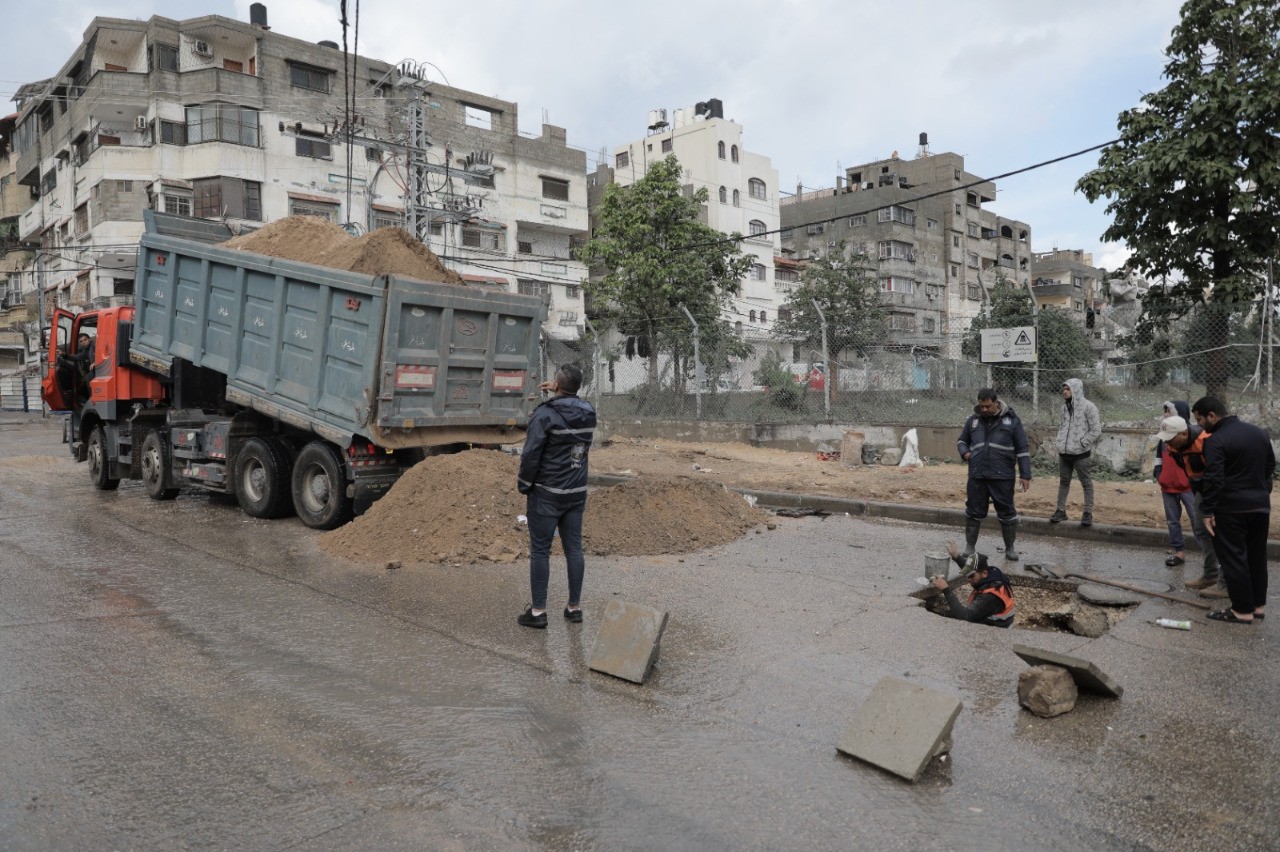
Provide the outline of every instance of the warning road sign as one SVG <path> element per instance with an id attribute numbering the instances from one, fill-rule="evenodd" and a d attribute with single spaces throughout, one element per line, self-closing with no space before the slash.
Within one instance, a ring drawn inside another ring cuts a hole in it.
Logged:
<path id="1" fill-rule="evenodd" d="M 1036 340 L 1036 330 L 1034 326 L 1029 327 L 991 328 L 981 330 L 981 362 L 986 363 L 1013 362 L 1033 362 L 1037 361 Z"/>

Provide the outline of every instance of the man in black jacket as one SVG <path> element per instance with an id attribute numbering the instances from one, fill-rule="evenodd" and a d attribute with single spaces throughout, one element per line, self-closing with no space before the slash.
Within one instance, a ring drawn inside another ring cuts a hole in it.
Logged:
<path id="1" fill-rule="evenodd" d="M 1207 396 L 1196 401 L 1192 409 L 1212 437 L 1204 443 L 1205 470 L 1201 480 L 1201 506 L 1205 527 L 1213 539 L 1231 602 L 1230 608 L 1208 613 L 1208 618 L 1229 623 L 1249 623 L 1264 618 L 1267 587 L 1267 544 L 1270 514 L 1270 497 L 1275 470 L 1275 456 L 1270 440 L 1264 431 L 1229 414 L 1221 399 Z"/>
<path id="2" fill-rule="evenodd" d="M 1000 569 L 989 565 L 986 555 L 974 553 L 966 558 L 959 554 L 953 542 L 948 542 L 948 553 L 965 574 L 966 579 L 972 588 L 967 604 L 961 603 L 945 577 L 935 576 L 932 582 L 934 587 L 945 595 L 950 617 L 971 622 L 979 622 L 1003 628 L 1011 627 L 1014 621 L 1015 605 L 1011 587 L 1007 577 Z"/>
<path id="3" fill-rule="evenodd" d="M 974 554 L 982 520 L 986 517 L 990 504 L 994 503 L 1004 542 L 1006 560 L 1019 559 L 1015 546 L 1018 517 L 1014 502 L 1015 479 L 1019 480 L 1023 493 L 1029 488 L 1031 480 L 1031 466 L 1028 440 L 1020 420 L 1014 410 L 998 399 L 996 392 L 990 388 L 980 389 L 974 412 L 966 421 L 957 443 L 958 453 L 969 465 L 966 506 L 965 555 Z"/>
<path id="4" fill-rule="evenodd" d="M 551 543 L 558 528 L 566 560 L 570 595 L 563 617 L 574 624 L 582 622 L 581 595 L 585 564 L 582 542 L 582 524 L 587 496 L 588 456 L 596 423 L 596 413 L 591 405 L 576 396 L 582 382 L 582 370 L 574 364 L 560 366 L 553 380 L 542 384 L 540 390 L 553 392 L 554 396 L 536 408 L 529 423 L 518 474 L 518 490 L 527 496 L 527 517 L 530 539 L 530 572 L 532 603 L 517 619 L 519 625 L 544 630 L 548 621 L 546 608 Z"/>

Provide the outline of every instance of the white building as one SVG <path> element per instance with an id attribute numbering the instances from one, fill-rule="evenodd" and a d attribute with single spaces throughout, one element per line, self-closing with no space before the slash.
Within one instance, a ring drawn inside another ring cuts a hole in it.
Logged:
<path id="1" fill-rule="evenodd" d="M 357 231 L 404 223 L 410 198 L 417 197 L 429 246 L 472 282 L 547 294 L 552 304 L 546 330 L 555 337 L 578 337 L 585 267 L 569 259 L 569 242 L 587 231 L 585 155 L 566 146 L 564 129 L 544 126 L 541 138 L 520 137 L 516 105 L 426 81 L 412 70 L 364 57 L 351 57 L 356 108 L 348 115 L 343 53 L 333 41 L 313 44 L 269 31 L 263 4 L 253 4 L 250 23 L 214 16 L 177 21 L 157 16 L 145 21 L 95 18 L 81 44 L 53 78 L 21 87 L 15 140 L 17 180 L 38 196 L 18 220 L 21 239 L 40 243 L 36 277 L 59 304 L 80 306 L 132 299 L 136 245 L 145 208 L 253 227 L 291 214 L 321 215 Z M 416 102 L 430 139 L 424 170 L 429 172 L 426 194 L 412 194 L 405 143 L 411 141 L 406 121 Z M 463 182 L 462 172 L 477 161 L 493 167 L 483 185 Z"/>

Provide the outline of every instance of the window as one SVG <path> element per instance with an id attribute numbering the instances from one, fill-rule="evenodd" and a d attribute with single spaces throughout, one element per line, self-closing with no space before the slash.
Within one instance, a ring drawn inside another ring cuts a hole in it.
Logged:
<path id="1" fill-rule="evenodd" d="M 974 222 L 969 222 L 967 225 L 967 235 L 972 238 L 977 238 L 979 235 L 978 225 Z"/>
<path id="2" fill-rule="evenodd" d="M 289 215 L 297 215 L 319 217 L 335 223 L 339 222 L 339 205 L 335 203 L 322 202 L 295 198 L 290 198 L 289 203 Z"/>
<path id="3" fill-rule="evenodd" d="M 190 195 L 167 191 L 162 196 L 163 212 L 167 214 L 190 217 L 192 214 L 192 199 Z"/>
<path id="4" fill-rule="evenodd" d="M 880 259 L 899 259 L 914 262 L 915 258 L 914 246 L 909 243 L 893 240 L 878 242 L 878 255 Z"/>
<path id="5" fill-rule="evenodd" d="M 975 193 L 971 192 L 967 194 L 967 202 L 968 206 L 976 208 L 980 206 L 978 197 Z"/>
<path id="6" fill-rule="evenodd" d="M 179 71 L 177 46 L 163 44 L 154 44 L 152 55 L 152 70 L 171 71 Z"/>
<path id="7" fill-rule="evenodd" d="M 783 241 L 794 239 L 794 228 L 786 228 L 781 231 L 780 236 Z"/>
<path id="8" fill-rule="evenodd" d="M 133 180 L 117 180 L 115 183 L 116 193 L 129 193 L 133 191 Z"/>
<path id="9" fill-rule="evenodd" d="M 939 224 L 936 219 L 928 218 L 927 221 L 927 230 L 937 230 Z"/>
<path id="10" fill-rule="evenodd" d="M 293 87 L 326 93 L 330 93 L 333 72 L 325 69 L 298 63 L 290 62 L 290 82 Z"/>
<path id="11" fill-rule="evenodd" d="M 961 245 L 961 239 L 959 235 L 952 235 L 952 242 L 953 248 L 959 248 Z"/>
<path id="12" fill-rule="evenodd" d="M 629 152 L 623 152 L 616 153 L 615 160 L 616 168 L 622 169 L 629 167 Z"/>
<path id="13" fill-rule="evenodd" d="M 549 284 L 546 282 L 528 279 L 518 279 L 518 293 L 526 295 L 545 296 L 549 294 Z"/>
<path id="14" fill-rule="evenodd" d="M 749 231 L 750 235 L 755 236 L 765 234 L 767 227 L 763 221 L 757 220 L 751 220 L 749 223 Z"/>
<path id="15" fill-rule="evenodd" d="M 189 144 L 218 141 L 254 147 L 259 147 L 258 110 L 229 104 L 217 103 L 186 108 L 186 122 L 187 140 Z"/>
<path id="16" fill-rule="evenodd" d="M 937 321 L 935 317 L 925 317 L 923 323 L 923 330 L 927 333 L 936 333 Z"/>
<path id="17" fill-rule="evenodd" d="M 661 141 L 661 149 L 663 153 L 668 153 L 672 152 L 673 148 L 673 141 L 670 137 Z"/>
<path id="18" fill-rule="evenodd" d="M 295 136 L 295 152 L 296 156 L 324 159 L 332 159 L 330 143 L 316 136 L 306 135 Z"/>
<path id="19" fill-rule="evenodd" d="M 1083 311 L 1083 303 L 1080 301 L 1074 301 L 1073 305 L 1076 312 L 1080 312 Z"/>
<path id="20" fill-rule="evenodd" d="M 717 148 L 718 158 L 722 160 L 726 158 L 726 147 L 724 141 L 718 141 Z"/>
<path id="21" fill-rule="evenodd" d="M 577 299 L 581 297 L 582 293 L 581 287 L 577 285 L 565 285 L 566 297 L 570 299 Z"/>
<path id="22" fill-rule="evenodd" d="M 739 190 L 735 189 L 732 193 L 732 204 L 736 207 L 740 206 L 740 195 Z"/>
<path id="23" fill-rule="evenodd" d="M 915 330 L 916 324 L 914 314 L 900 313 L 892 313 L 889 317 L 891 330 L 910 332 Z"/>
<path id="24" fill-rule="evenodd" d="M 77 235 L 83 235 L 89 233 L 89 225 L 88 204 L 86 202 L 75 209 L 74 215 L 75 223 L 75 231 Z"/>
<path id="25" fill-rule="evenodd" d="M 972 252 L 967 254 L 967 266 L 975 269 L 979 268 L 979 259 L 977 254 Z"/>
<path id="26" fill-rule="evenodd" d="M 737 145 L 733 145 L 731 148 L 731 158 L 732 162 L 737 163 L 739 162 L 739 150 Z"/>
<path id="27" fill-rule="evenodd" d="M 499 229 L 478 227 L 468 227 L 464 226 L 462 230 L 462 246 L 469 248 L 500 251 L 504 249 L 504 235 Z"/>
<path id="28" fill-rule="evenodd" d="M 262 221 L 261 194 L 261 183 L 226 177 L 213 177 L 193 180 L 194 200 L 194 215 L 198 218 L 235 218 L 254 221 Z"/>
<path id="29" fill-rule="evenodd" d="M 752 266 L 750 276 L 752 280 L 761 281 L 767 280 L 767 270 L 765 266 L 757 263 Z"/>
<path id="30" fill-rule="evenodd" d="M 464 104 L 464 119 L 467 126 L 485 130 L 493 130 L 495 112 L 489 109 L 468 104 Z"/>
<path id="31" fill-rule="evenodd" d="M 569 181 L 561 179 L 546 177 L 541 177 L 542 187 L 542 197 L 547 198 L 565 201 L 569 201 Z"/>
<path id="32" fill-rule="evenodd" d="M 883 223 L 888 222 L 896 222 L 911 226 L 915 226 L 915 214 L 913 210 L 896 205 L 880 209 L 877 214 L 879 222 Z"/>
<path id="33" fill-rule="evenodd" d="M 806 233 L 809 235 L 816 235 L 824 233 L 824 223 L 814 223 L 806 227 Z"/>
<path id="34" fill-rule="evenodd" d="M 55 168 L 45 173 L 41 179 L 41 194 L 45 195 L 53 191 L 57 185 L 57 172 Z"/>
<path id="35" fill-rule="evenodd" d="M 720 186 L 718 194 L 719 198 L 719 202 L 723 204 L 727 202 L 727 190 L 725 186 Z"/>
<path id="36" fill-rule="evenodd" d="M 848 222 L 849 228 L 866 226 L 866 214 L 858 214 L 850 217 Z"/>
<path id="37" fill-rule="evenodd" d="M 377 148 L 369 146 L 370 147 L 365 147 L 365 152 L 366 160 L 370 161 L 379 162 L 382 158 L 382 151 Z"/>
<path id="38" fill-rule="evenodd" d="M 951 278 L 959 278 L 959 269 L 957 264 L 950 264 L 949 269 Z"/>
<path id="39" fill-rule="evenodd" d="M 909 294 L 914 293 L 914 280 L 900 276 L 891 276 L 884 278 L 881 282 L 883 292 L 889 292 Z"/>
<path id="40" fill-rule="evenodd" d="M 775 268 L 775 281 L 782 283 L 798 282 L 799 278 L 797 271 L 790 268 Z"/>
<path id="41" fill-rule="evenodd" d="M 187 140 L 186 125 L 178 122 L 165 120 L 159 120 L 159 142 L 166 144 L 185 145 Z"/>
<path id="42" fill-rule="evenodd" d="M 968 287 L 968 299 L 977 301 L 981 299 L 981 294 L 978 286 L 974 284 L 970 284 Z"/>
<path id="43" fill-rule="evenodd" d="M 754 199 L 767 200 L 766 187 L 765 182 L 757 178 L 752 178 L 748 180 L 749 196 Z"/>
<path id="44" fill-rule="evenodd" d="M 756 312 L 754 309 L 749 311 L 749 320 L 754 323 L 756 320 Z"/>
<path id="45" fill-rule="evenodd" d="M 390 227 L 404 227 L 404 218 L 403 213 L 399 212 L 375 210 L 373 216 L 373 228 L 376 229 Z"/>
<path id="46" fill-rule="evenodd" d="M 533 245 L 532 241 L 526 241 L 520 240 L 518 243 L 518 253 L 525 254 L 533 254 Z"/>
<path id="47" fill-rule="evenodd" d="M 759 316 L 760 322 L 764 323 L 767 322 L 767 312 L 761 309 Z"/>
<path id="48" fill-rule="evenodd" d="M 956 204 L 954 209 L 957 216 L 963 216 L 963 208 L 961 204 Z"/>
<path id="49" fill-rule="evenodd" d="M 443 236 L 444 232 L 444 222 L 430 222 L 428 226 L 429 235 L 437 237 Z"/>

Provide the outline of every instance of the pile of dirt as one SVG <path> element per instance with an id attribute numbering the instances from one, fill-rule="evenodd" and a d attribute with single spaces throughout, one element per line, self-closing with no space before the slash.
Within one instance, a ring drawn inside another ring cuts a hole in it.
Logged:
<path id="1" fill-rule="evenodd" d="M 320 547 L 333 555 L 360 562 L 511 562 L 528 557 L 528 530 L 517 518 L 525 512 L 525 499 L 515 488 L 518 458 L 497 451 L 475 450 L 428 458 L 405 473 L 393 488 L 364 514 L 343 527 L 321 536 Z M 684 478 L 670 478 L 592 489 L 584 522 L 584 549 L 591 555 L 644 555 L 688 552 L 732 541 L 767 518 L 765 513 L 748 505 L 741 496 L 716 484 Z"/>
<path id="2" fill-rule="evenodd" d="M 381 228 L 357 238 L 323 217 L 309 216 L 291 216 L 271 223 L 255 231 L 235 237 L 224 243 L 224 247 L 374 276 L 394 274 L 426 281 L 463 285 L 464 281 L 457 273 L 444 267 L 438 258 L 418 240 L 401 228 Z"/>

